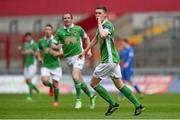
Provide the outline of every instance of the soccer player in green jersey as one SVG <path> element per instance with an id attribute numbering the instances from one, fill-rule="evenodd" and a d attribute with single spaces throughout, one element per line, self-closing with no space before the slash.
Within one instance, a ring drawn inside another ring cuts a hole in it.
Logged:
<path id="1" fill-rule="evenodd" d="M 73 24 L 73 18 L 72 14 L 68 13 L 65 13 L 62 18 L 64 22 L 64 27 L 59 28 L 56 33 L 56 40 L 60 43 L 64 45 L 62 46 L 64 57 L 67 59 L 68 65 L 70 69 L 71 74 L 74 81 L 76 92 L 76 98 L 75 109 L 79 109 L 82 107 L 81 96 L 81 88 L 90 99 L 90 108 L 93 109 L 94 109 L 96 96 L 91 93 L 91 92 L 84 81 L 82 76 L 81 71 L 85 62 L 85 58 L 83 57 L 82 59 L 78 59 L 78 55 L 83 51 L 82 42 L 82 40 L 85 40 L 87 45 L 90 43 L 89 38 L 85 32 L 82 27 Z M 92 55 L 90 50 L 86 52 L 89 58 Z"/>
<path id="2" fill-rule="evenodd" d="M 53 33 L 53 29 L 52 25 L 48 24 L 47 24 L 44 29 L 45 36 L 39 40 L 39 47 L 40 51 L 38 55 L 38 59 L 41 63 L 41 79 L 44 85 L 50 88 L 50 96 L 54 96 L 54 102 L 53 104 L 55 107 L 59 105 L 58 101 L 58 97 L 59 93 L 58 83 L 62 75 L 62 72 L 60 63 L 59 54 L 60 56 L 60 51 L 56 49 L 57 50 L 52 49 L 52 44 L 54 40 L 54 37 L 52 33 Z M 51 77 L 53 81 L 51 84 L 50 79 Z"/>
<path id="3" fill-rule="evenodd" d="M 105 113 L 106 117 L 107 115 L 111 115 L 113 112 L 119 108 L 119 104 L 115 102 L 115 101 L 112 97 L 107 91 L 104 87 L 99 84 L 102 78 L 108 76 L 111 78 L 117 89 L 123 93 L 130 101 L 130 102 L 134 104 L 135 108 L 134 116 L 135 115 L 139 115 L 144 108 L 141 104 L 137 99 L 130 89 L 125 85 L 123 83 L 121 79 L 121 73 L 119 63 L 120 61 L 118 53 L 115 47 L 114 40 L 115 35 L 115 31 L 114 27 L 111 22 L 107 19 L 107 8 L 104 6 L 98 6 L 96 9 L 96 17 L 98 25 L 95 37 L 93 39 L 90 44 L 79 56 L 79 58 L 81 58 L 86 55 L 87 51 L 92 47 L 99 41 L 101 58 L 101 63 L 96 67 L 91 81 L 91 85 L 94 89 L 103 99 L 109 103 L 109 107 L 107 112 Z"/>
<path id="4" fill-rule="evenodd" d="M 25 80 L 29 88 L 29 94 L 27 98 L 27 100 L 32 100 L 32 91 L 35 90 L 38 94 L 39 92 L 39 90 L 37 88 L 31 81 L 36 74 L 37 70 L 37 61 L 36 59 L 38 50 L 38 46 L 33 39 L 31 35 L 31 33 L 26 33 L 25 36 L 25 42 L 22 47 L 22 53 L 25 61 L 24 68 L 24 74 Z"/>

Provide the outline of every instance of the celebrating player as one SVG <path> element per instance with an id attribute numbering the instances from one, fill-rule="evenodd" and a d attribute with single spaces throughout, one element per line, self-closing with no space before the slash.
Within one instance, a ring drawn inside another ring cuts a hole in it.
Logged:
<path id="1" fill-rule="evenodd" d="M 130 102 L 134 104 L 135 108 L 134 116 L 135 115 L 139 115 L 144 108 L 141 104 L 136 98 L 135 96 L 129 88 L 125 85 L 123 83 L 121 79 L 121 73 L 120 69 L 119 62 L 120 61 L 119 56 L 114 44 L 114 40 L 115 32 L 114 27 L 111 22 L 107 19 L 107 8 L 104 6 L 98 6 L 96 9 L 96 17 L 98 25 L 97 28 L 96 34 L 95 36 L 88 47 L 79 55 L 79 58 L 83 58 L 91 47 L 93 47 L 99 40 L 101 59 L 101 63 L 96 67 L 91 81 L 91 85 L 98 94 L 105 100 L 109 103 L 109 107 L 107 112 L 105 113 L 106 117 L 107 115 L 111 115 L 113 112 L 119 108 L 119 104 L 115 102 L 115 101 L 112 97 L 103 86 L 100 85 L 100 82 L 103 77 L 110 76 L 113 81 L 117 89 L 123 93 L 130 101 Z"/>
<path id="2" fill-rule="evenodd" d="M 34 89 L 38 94 L 39 92 L 39 90 L 37 88 L 31 81 L 36 74 L 37 70 L 37 61 L 36 59 L 38 50 L 38 46 L 33 39 L 31 33 L 30 34 L 29 32 L 25 34 L 25 42 L 22 47 L 22 53 L 24 57 L 25 62 L 24 67 L 24 74 L 25 80 L 29 88 L 29 96 L 28 94 L 27 100 L 32 100 L 32 93 Z"/>
<path id="3" fill-rule="evenodd" d="M 56 33 L 56 39 L 59 43 L 63 44 L 62 48 L 63 48 L 64 57 L 66 58 L 68 62 L 68 66 L 70 67 L 70 70 L 72 77 L 73 78 L 76 90 L 76 98 L 75 109 L 79 109 L 82 107 L 81 96 L 81 88 L 90 99 L 90 108 L 93 109 L 94 109 L 96 96 L 91 93 L 91 92 L 84 81 L 82 76 L 81 71 L 85 62 L 84 56 L 82 59 L 78 59 L 78 55 L 83 51 L 82 42 L 82 40 L 85 40 L 87 45 L 90 43 L 89 38 L 82 28 L 79 26 L 73 24 L 73 18 L 72 14 L 68 13 L 65 13 L 62 18 L 64 22 L 64 27 L 59 28 Z M 88 50 L 87 53 L 87 57 L 89 57 L 92 55 L 90 50 Z"/>
<path id="4" fill-rule="evenodd" d="M 54 37 L 52 33 L 53 32 L 53 28 L 52 25 L 48 24 L 47 24 L 44 29 L 45 35 L 44 37 L 40 39 L 39 43 L 39 47 L 40 51 L 38 55 L 38 59 L 41 63 L 41 79 L 44 85 L 50 88 L 49 91 L 50 96 L 54 96 L 54 102 L 53 104 L 55 107 L 59 105 L 58 101 L 58 97 L 59 93 L 58 83 L 62 75 L 62 71 L 61 69 L 59 56 L 60 54 L 60 52 L 57 48 L 56 50 L 52 49 L 52 43 L 54 43 Z M 51 84 L 50 79 L 51 77 L 53 81 Z"/>

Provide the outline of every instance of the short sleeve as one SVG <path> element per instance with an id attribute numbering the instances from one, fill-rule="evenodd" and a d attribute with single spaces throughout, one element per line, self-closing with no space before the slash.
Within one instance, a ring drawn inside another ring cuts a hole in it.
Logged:
<path id="1" fill-rule="evenodd" d="M 52 39 L 52 43 L 56 44 L 60 44 L 58 40 L 54 38 Z"/>
<path id="2" fill-rule="evenodd" d="M 56 44 L 61 44 L 61 40 L 60 33 L 61 32 L 57 31 L 54 38 L 52 42 Z"/>
<path id="3" fill-rule="evenodd" d="M 86 38 L 87 36 L 87 34 L 86 33 L 82 27 L 80 27 L 80 34 L 81 38 Z"/>
<path id="4" fill-rule="evenodd" d="M 34 46 L 34 51 L 37 52 L 39 51 L 39 48 L 37 43 L 35 43 Z"/>
<path id="5" fill-rule="evenodd" d="M 41 40 L 39 40 L 38 45 L 39 50 L 42 50 Z"/>
<path id="6" fill-rule="evenodd" d="M 103 26 L 104 30 L 106 30 L 110 35 L 112 33 L 112 29 L 113 29 L 111 25 L 110 24 L 106 24 Z"/>

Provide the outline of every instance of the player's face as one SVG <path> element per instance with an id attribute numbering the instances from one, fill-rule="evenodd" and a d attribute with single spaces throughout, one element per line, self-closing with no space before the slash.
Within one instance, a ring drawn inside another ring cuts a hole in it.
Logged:
<path id="1" fill-rule="evenodd" d="M 64 25 L 67 27 L 71 26 L 72 24 L 72 18 L 70 14 L 64 14 L 63 21 L 64 21 Z"/>
<path id="2" fill-rule="evenodd" d="M 45 32 L 45 36 L 50 37 L 52 35 L 52 31 L 53 32 L 51 27 L 47 26 L 46 25 L 44 32 Z"/>
<path id="3" fill-rule="evenodd" d="M 118 47 L 118 51 L 122 51 L 124 49 L 122 43 L 120 41 L 120 45 Z"/>
<path id="4" fill-rule="evenodd" d="M 120 45 L 123 50 L 126 46 L 126 43 L 122 40 L 121 42 L 120 40 Z"/>
<path id="5" fill-rule="evenodd" d="M 96 9 L 95 13 L 96 19 L 101 18 L 102 21 L 101 22 L 105 20 L 107 15 L 105 11 L 102 9 Z"/>
<path id="6" fill-rule="evenodd" d="M 25 41 L 28 42 L 30 42 L 32 39 L 33 38 L 29 35 L 25 37 Z"/>

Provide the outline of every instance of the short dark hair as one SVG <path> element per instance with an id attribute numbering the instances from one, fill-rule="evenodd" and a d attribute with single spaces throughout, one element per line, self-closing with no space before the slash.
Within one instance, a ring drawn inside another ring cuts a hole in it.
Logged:
<path id="1" fill-rule="evenodd" d="M 70 13 L 67 13 L 63 14 L 62 19 L 64 19 L 64 15 L 66 14 L 69 14 L 71 18 L 72 19 L 73 19 L 73 15 Z"/>
<path id="2" fill-rule="evenodd" d="M 25 37 L 30 36 L 31 36 L 33 35 L 29 32 L 27 32 L 26 34 L 25 32 Z"/>
<path id="3" fill-rule="evenodd" d="M 108 11 L 106 7 L 107 6 L 100 5 L 95 8 L 97 9 L 101 9 L 105 12 L 107 12 Z"/>
<path id="4" fill-rule="evenodd" d="M 125 43 L 129 43 L 129 42 L 127 38 L 123 38 L 123 40 Z"/>
<path id="5" fill-rule="evenodd" d="M 53 29 L 53 26 L 50 24 L 46 24 L 45 27 L 51 27 L 49 28 Z"/>

